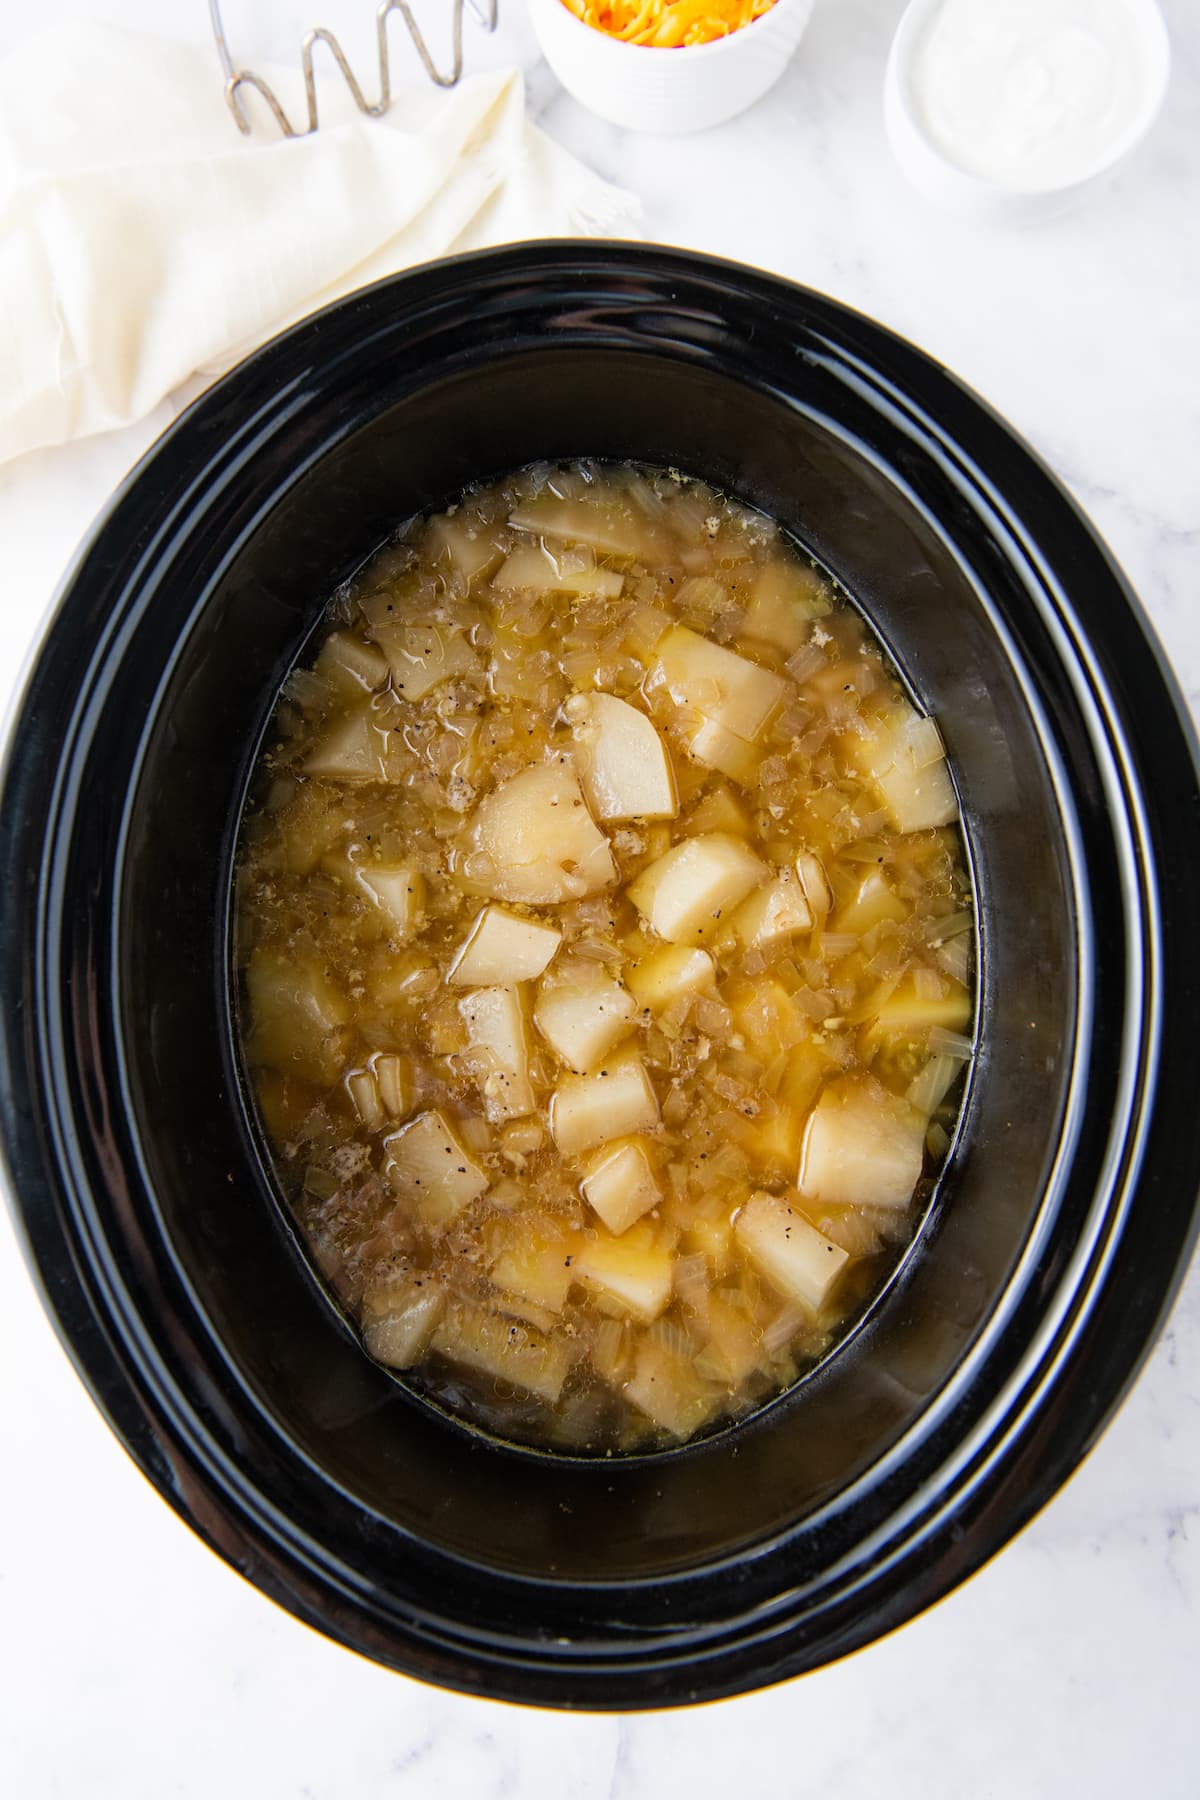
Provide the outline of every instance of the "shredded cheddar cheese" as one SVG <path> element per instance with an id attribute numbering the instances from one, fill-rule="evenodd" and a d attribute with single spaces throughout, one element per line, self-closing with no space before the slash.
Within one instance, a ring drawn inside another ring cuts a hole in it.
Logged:
<path id="1" fill-rule="evenodd" d="M 621 41 L 641 46 L 663 48 L 686 47 L 708 43 L 730 35 L 770 11 L 776 0 L 563 0 L 563 4 L 582 22 Z"/>

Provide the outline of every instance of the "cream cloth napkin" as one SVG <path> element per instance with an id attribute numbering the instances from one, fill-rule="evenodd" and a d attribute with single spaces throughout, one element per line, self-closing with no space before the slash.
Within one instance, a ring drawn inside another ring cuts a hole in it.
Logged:
<path id="1" fill-rule="evenodd" d="M 519 73 L 482 73 L 443 93 L 428 85 L 400 95 L 382 121 L 357 115 L 335 75 L 319 81 L 322 128 L 309 138 L 282 141 L 269 121 L 252 140 L 240 136 L 226 107 L 214 52 L 107 27 L 76 24 L 43 32 L 0 63 L 0 460 L 139 419 L 193 373 L 215 374 L 281 327 L 367 281 L 448 253 L 534 236 L 622 235 L 635 228 L 637 202 L 589 171 L 526 121 Z M 302 117 L 300 81 L 295 71 L 266 70 L 292 118 Z"/>

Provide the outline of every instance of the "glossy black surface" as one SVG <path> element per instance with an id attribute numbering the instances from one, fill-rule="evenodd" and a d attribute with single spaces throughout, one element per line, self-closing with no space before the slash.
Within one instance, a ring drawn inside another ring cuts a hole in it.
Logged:
<path id="1" fill-rule="evenodd" d="M 218 385 L 165 436 L 116 499 L 69 577 L 10 742 L 2 808 L 3 1137 L 19 1219 L 50 1310 L 89 1388 L 152 1480 L 214 1548 L 296 1613 L 383 1662 L 463 1690 L 560 1705 L 646 1707 L 735 1692 L 829 1661 L 911 1616 L 994 1552 L 1054 1490 L 1092 1442 L 1151 1343 L 1193 1240 L 1200 1166 L 1193 1083 L 1200 977 L 1190 896 L 1200 849 L 1195 757 L 1175 694 L 1122 577 L 1056 482 L 974 397 L 914 349 L 830 301 L 747 270 L 652 248 L 538 244 L 430 268 L 359 294 L 279 340 Z M 813 547 L 864 606 L 945 735 L 959 782 L 983 903 L 982 1052 L 959 1146 L 919 1254 L 859 1335 L 807 1384 L 734 1433 L 663 1457 L 588 1465 L 501 1449 L 431 1417 L 364 1359 L 314 1286 L 272 1203 L 240 1090 L 230 1034 L 227 929 L 232 836 L 257 733 L 330 588 L 404 515 L 533 458 L 586 454 L 675 464 L 767 509 Z"/>

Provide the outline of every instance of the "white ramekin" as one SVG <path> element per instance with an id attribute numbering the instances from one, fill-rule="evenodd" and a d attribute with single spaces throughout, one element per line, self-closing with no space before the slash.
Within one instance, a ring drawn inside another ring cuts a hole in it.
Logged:
<path id="1" fill-rule="evenodd" d="M 884 120 L 890 148 L 904 175 L 928 198 L 947 209 L 981 218 L 1023 220 L 1060 213 L 1131 152 L 1149 130 L 1165 97 L 1170 71 L 1170 42 L 1157 0 L 1128 0 L 1132 19 L 1142 36 L 1152 73 L 1142 109 L 1127 130 L 1112 141 L 1086 174 L 1067 183 L 1039 187 L 1006 185 L 972 174 L 947 157 L 927 132 L 913 94 L 912 80 L 916 55 L 927 28 L 944 0 L 910 0 L 893 39 L 884 82 Z"/>
<path id="2" fill-rule="evenodd" d="M 716 125 L 741 112 L 758 100 L 779 78 L 798 45 L 812 12 L 813 0 L 780 0 L 760 19 L 723 39 L 695 47 L 660 49 L 622 43 L 582 23 L 560 0 L 528 0 L 529 14 L 545 58 L 564 87 L 585 106 L 607 120 L 633 131 L 682 134 Z"/>

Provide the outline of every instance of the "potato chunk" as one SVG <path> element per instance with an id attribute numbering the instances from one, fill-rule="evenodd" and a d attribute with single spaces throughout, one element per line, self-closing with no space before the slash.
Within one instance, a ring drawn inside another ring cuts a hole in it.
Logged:
<path id="1" fill-rule="evenodd" d="M 838 909 L 834 921 L 836 931 L 862 935 L 885 920 L 902 921 L 908 916 L 909 909 L 892 888 L 881 870 L 873 867 L 863 876 L 850 896 Z"/>
<path id="2" fill-rule="evenodd" d="M 869 1078 L 845 1078 L 829 1083 L 809 1117 L 801 1153 L 798 1182 L 802 1195 L 832 1205 L 860 1205 L 901 1208 L 909 1204 L 922 1171 L 926 1120 L 919 1111 Z"/>
<path id="3" fill-rule="evenodd" d="M 504 555 L 484 528 L 466 525 L 456 514 L 440 514 L 430 519 L 427 529 L 427 544 L 434 557 L 444 562 L 467 586 L 496 567 Z"/>
<path id="4" fill-rule="evenodd" d="M 595 593 L 614 598 L 620 594 L 624 584 L 624 577 L 619 571 L 595 566 L 572 569 L 562 568 L 558 559 L 543 545 L 520 544 L 512 551 L 493 577 L 493 587 L 500 591 L 565 592 L 589 594 Z"/>
<path id="5" fill-rule="evenodd" d="M 421 921 L 425 895 L 424 877 L 409 864 L 368 864 L 355 867 L 354 874 L 357 887 L 388 920 L 393 937 L 402 942 L 415 932 Z"/>
<path id="6" fill-rule="evenodd" d="M 674 1262 L 671 1252 L 663 1247 L 652 1225 L 644 1220 L 617 1237 L 604 1233 L 594 1241 L 587 1242 L 576 1258 L 573 1266 L 577 1274 L 621 1311 L 647 1322 L 653 1321 L 667 1306 L 672 1294 Z"/>
<path id="7" fill-rule="evenodd" d="M 446 1309 L 432 1337 L 432 1349 L 455 1363 L 511 1385 L 553 1404 L 559 1399 L 570 1365 L 569 1350 L 564 1339 L 551 1339 L 531 1325 L 518 1323 L 480 1306 L 460 1302 Z"/>
<path id="8" fill-rule="evenodd" d="M 716 1410 L 720 1394 L 696 1372 L 691 1362 L 650 1337 L 640 1346 L 632 1376 L 625 1387 L 628 1398 L 657 1425 L 672 1436 L 682 1440 L 692 1436 Z"/>
<path id="9" fill-rule="evenodd" d="M 440 1284 L 427 1278 L 418 1277 L 370 1289 L 364 1295 L 362 1313 L 364 1344 L 368 1354 L 380 1362 L 399 1369 L 411 1368 L 421 1358 L 428 1346 L 445 1305 L 445 1294 Z"/>
<path id="10" fill-rule="evenodd" d="M 387 749 L 387 733 L 377 726 L 369 702 L 341 714 L 320 736 L 304 762 L 305 772 L 323 779 L 356 782 L 388 780 Z"/>
<path id="11" fill-rule="evenodd" d="M 479 669 L 479 661 L 467 638 L 460 632 L 436 625 L 389 624 L 374 627 L 374 635 L 390 664 L 395 691 L 407 700 L 416 701 L 446 681 Z"/>
<path id="12" fill-rule="evenodd" d="M 491 871 L 479 878 L 480 888 L 499 899 L 534 904 L 553 904 L 583 897 L 614 883 L 617 873 L 608 841 L 598 830 L 588 810 L 574 772 L 565 760 L 531 767 L 505 781 L 478 805 L 470 832 L 473 848 L 486 859 Z"/>
<path id="13" fill-rule="evenodd" d="M 465 1027 L 488 1118 L 495 1123 L 534 1112 L 536 1102 L 529 1076 L 528 1045 L 524 1015 L 517 989 L 508 985 L 473 990 L 459 1002 L 458 1010 Z"/>
<path id="14" fill-rule="evenodd" d="M 662 1010 L 682 995 L 705 990 L 715 985 L 716 967 L 707 951 L 674 944 L 665 944 L 634 963 L 627 972 L 626 981 L 638 1005 L 656 1012 Z"/>
<path id="15" fill-rule="evenodd" d="M 797 877 L 790 871 L 784 870 L 777 878 L 761 887 L 749 896 L 736 911 L 732 920 L 733 929 L 744 944 L 755 947 L 777 942 L 812 928 L 812 916 Z"/>
<path id="16" fill-rule="evenodd" d="M 679 812 L 676 785 L 667 750 L 649 717 L 628 703 L 605 692 L 574 696 L 565 708 L 572 729 L 582 781 L 593 815 L 601 821 L 672 818 Z"/>
<path id="17" fill-rule="evenodd" d="M 398 1195 L 414 1203 L 423 1221 L 433 1230 L 447 1226 L 490 1185 L 486 1172 L 470 1157 L 439 1110 L 424 1112 L 384 1140 L 385 1172 Z"/>
<path id="18" fill-rule="evenodd" d="M 560 1313 L 575 1279 L 574 1264 L 575 1238 L 538 1222 L 522 1219 L 519 1233 L 514 1234 L 514 1242 L 497 1256 L 490 1269 L 490 1281 L 508 1296 L 547 1313 Z"/>
<path id="19" fill-rule="evenodd" d="M 477 917 L 448 971 L 447 982 L 455 986 L 483 986 L 518 983 L 539 977 L 551 961 L 561 941 L 561 932 L 555 927 L 522 917 L 493 905 L 485 908 Z"/>
<path id="20" fill-rule="evenodd" d="M 895 829 L 903 833 L 944 826 L 958 817 L 957 801 L 937 729 L 931 720 L 921 718 L 910 705 L 901 701 L 871 735 L 864 738 L 850 735 L 844 740 L 848 754 L 863 775 L 873 782 Z"/>
<path id="21" fill-rule="evenodd" d="M 734 795 L 728 786 L 721 784 L 709 789 L 691 810 L 686 821 L 687 830 L 692 834 L 716 832 L 749 838 L 754 835 L 754 826 L 743 804 Z"/>
<path id="22" fill-rule="evenodd" d="M 316 670 L 343 693 L 355 696 L 374 693 L 386 684 L 390 672 L 387 659 L 379 648 L 346 631 L 336 631 L 325 640 L 315 665 Z"/>
<path id="23" fill-rule="evenodd" d="M 629 896 L 655 934 L 677 944 L 694 944 L 719 935 L 719 919 L 730 912 L 768 873 L 766 867 L 741 839 L 715 833 L 696 836 L 676 845 L 642 872 L 628 889 Z"/>
<path id="24" fill-rule="evenodd" d="M 804 567 L 789 560 L 778 559 L 764 565 L 755 577 L 745 615 L 743 630 L 746 636 L 773 646 L 787 656 L 793 654 L 805 640 L 812 620 L 827 615 L 832 609 L 832 599 L 825 583 L 815 569 Z"/>
<path id="25" fill-rule="evenodd" d="M 688 738 L 687 748 L 692 758 L 703 766 L 720 772 L 744 787 L 753 788 L 757 785 L 759 768 L 763 758 L 763 748 L 738 736 L 717 721 L 705 720 Z"/>
<path id="26" fill-rule="evenodd" d="M 628 559 L 653 560 L 656 554 L 670 555 L 670 544 L 654 527 L 642 511 L 629 501 L 599 505 L 545 493 L 521 502 L 510 516 L 509 524 L 519 529 L 563 539 L 571 543 L 587 546 L 600 553 Z"/>
<path id="27" fill-rule="evenodd" d="M 677 703 L 691 706 L 736 737 L 752 742 L 786 699 L 791 684 L 786 679 L 688 629 L 677 625 L 658 643 L 651 684 L 665 686 Z"/>
<path id="28" fill-rule="evenodd" d="M 625 1056 L 590 1075 L 568 1075 L 559 1083 L 551 1100 L 550 1127 L 558 1148 L 565 1155 L 575 1155 L 608 1141 L 654 1127 L 659 1117 L 656 1095 L 640 1059 L 635 1056 Z"/>
<path id="29" fill-rule="evenodd" d="M 754 1194 L 738 1214 L 734 1228 L 736 1241 L 754 1266 L 779 1292 L 816 1312 L 821 1308 L 848 1262 L 848 1254 L 818 1232 L 804 1216 L 787 1205 L 783 1199 L 767 1194 Z"/>
<path id="30" fill-rule="evenodd" d="M 631 1030 L 637 1008 L 634 998 L 619 984 L 599 975 L 582 988 L 563 981 L 554 986 L 543 986 L 534 1007 L 535 1024 L 564 1064 L 579 1074 L 587 1074 L 597 1067 L 611 1048 Z"/>
<path id="31" fill-rule="evenodd" d="M 249 1061 L 326 1080 L 332 1079 L 340 1065 L 344 1028 L 350 1015 L 349 1002 L 315 962 L 274 949 L 260 948 L 252 952 L 246 972 L 251 1028 L 248 1043 Z"/>
<path id="32" fill-rule="evenodd" d="M 620 1236 L 662 1200 L 661 1190 L 643 1143 L 634 1137 L 625 1142 L 606 1146 L 592 1158 L 581 1186 L 584 1197 L 614 1236 Z"/>
<path id="33" fill-rule="evenodd" d="M 970 996 L 964 984 L 950 977 L 940 977 L 940 993 L 926 993 L 911 974 L 901 981 L 879 1008 L 872 1023 L 872 1036 L 915 1036 L 934 1028 L 957 1033 L 965 1032 L 970 1022 L 972 1009 Z M 937 985 L 939 979 L 934 976 L 932 984 Z"/>

